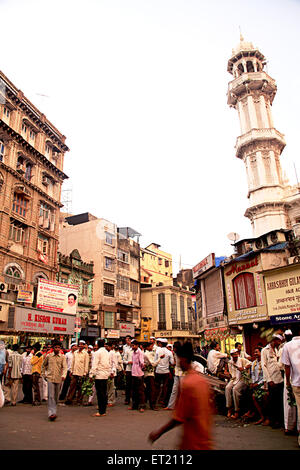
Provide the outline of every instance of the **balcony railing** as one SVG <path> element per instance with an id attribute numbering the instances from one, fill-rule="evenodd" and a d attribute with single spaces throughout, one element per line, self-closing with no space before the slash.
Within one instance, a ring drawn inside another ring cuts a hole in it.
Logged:
<path id="1" fill-rule="evenodd" d="M 166 322 L 158 322 L 158 330 L 166 330 Z"/>
<path id="2" fill-rule="evenodd" d="M 175 330 L 180 330 L 181 328 L 181 322 L 177 321 L 172 321 L 172 329 Z"/>

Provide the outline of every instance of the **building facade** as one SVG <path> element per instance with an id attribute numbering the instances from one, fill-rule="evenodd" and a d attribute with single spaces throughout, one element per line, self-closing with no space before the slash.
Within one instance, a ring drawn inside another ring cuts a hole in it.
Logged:
<path id="1" fill-rule="evenodd" d="M 93 296 L 93 303 L 97 316 L 97 325 L 100 329 L 100 337 L 111 338 L 116 338 L 124 336 L 129 332 L 134 335 L 140 328 L 140 285 L 139 281 L 140 273 L 139 252 L 140 248 L 138 243 L 132 238 L 140 235 L 131 228 L 119 228 L 113 223 L 104 219 L 99 219 L 88 213 L 67 217 L 65 223 L 61 223 L 60 238 L 60 251 L 64 254 L 70 253 L 73 249 L 77 249 L 85 262 L 93 261 L 94 267 Z"/>
<path id="2" fill-rule="evenodd" d="M 159 284 L 166 285 L 173 285 L 172 262 L 172 258 L 171 254 L 165 252 L 160 249 L 160 244 L 152 243 L 145 248 L 141 248 L 141 284 L 155 286 Z"/>
<path id="3" fill-rule="evenodd" d="M 141 332 L 139 339 L 141 341 L 149 341 L 150 336 L 161 337 L 167 338 L 169 342 L 173 343 L 177 340 L 190 340 L 197 346 L 199 338 L 193 299 L 194 295 L 194 291 L 170 285 L 168 286 L 160 286 L 144 288 L 141 289 L 141 315 L 142 319 Z"/>
<path id="4" fill-rule="evenodd" d="M 38 279 L 45 279 L 51 281 L 55 280 L 58 267 L 57 255 L 59 223 L 59 211 L 61 207 L 61 185 L 67 177 L 63 171 L 65 153 L 69 150 L 65 143 L 66 138 L 54 126 L 24 95 L 4 74 L 0 71 L 0 281 L 5 286 L 0 295 L 0 329 L 2 333 L 11 335 L 16 333 L 14 327 L 18 310 L 14 306 L 25 304 L 34 310 L 35 306 Z M 18 302 L 18 293 L 20 289 L 29 293 L 25 302 Z M 8 308 L 10 317 L 8 320 Z"/>
<path id="5" fill-rule="evenodd" d="M 58 252 L 58 266 L 57 281 L 60 283 L 78 286 L 78 301 L 74 335 L 74 339 L 83 338 L 81 339 L 92 341 L 95 337 L 99 337 L 99 328 L 97 325 L 97 313 L 94 309 L 92 302 L 93 297 L 94 266 L 93 262 L 85 263 L 81 258 L 79 251 L 75 249 L 68 255 L 63 255 Z"/>

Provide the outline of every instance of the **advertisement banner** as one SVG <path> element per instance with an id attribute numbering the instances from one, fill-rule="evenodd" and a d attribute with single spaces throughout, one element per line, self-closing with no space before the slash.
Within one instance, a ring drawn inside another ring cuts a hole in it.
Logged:
<path id="1" fill-rule="evenodd" d="M 128 335 L 129 335 L 132 337 L 136 336 L 135 335 L 135 329 L 134 324 L 131 323 L 121 322 L 119 324 L 120 333 L 120 337 L 124 337 Z"/>
<path id="2" fill-rule="evenodd" d="M 17 301 L 18 302 L 27 303 L 32 304 L 33 300 L 33 292 L 29 290 L 18 290 Z"/>
<path id="3" fill-rule="evenodd" d="M 265 275 L 265 286 L 269 315 L 270 317 L 277 316 L 280 323 L 280 318 L 286 318 L 286 321 L 299 321 L 300 307 L 300 268 L 287 270 L 286 269 L 276 273 Z M 287 318 L 289 317 L 294 318 L 290 320 Z"/>
<path id="4" fill-rule="evenodd" d="M 42 309 L 53 311 L 61 313 L 65 313 L 73 315 L 76 315 L 76 311 L 78 303 L 78 286 L 74 285 L 61 283 L 54 281 L 50 281 L 43 279 L 39 279 L 38 289 L 37 296 L 37 308 Z"/>
<path id="5" fill-rule="evenodd" d="M 66 315 L 53 312 L 40 312 L 35 309 L 16 307 L 15 310 L 15 330 L 20 331 L 39 333 L 55 334 L 74 335 L 75 319 L 74 315 Z"/>
<path id="6" fill-rule="evenodd" d="M 215 266 L 215 255 L 216 254 L 212 253 L 205 258 L 199 263 L 194 267 L 192 269 L 193 273 L 193 277 L 194 279 L 204 272 L 211 268 Z"/>

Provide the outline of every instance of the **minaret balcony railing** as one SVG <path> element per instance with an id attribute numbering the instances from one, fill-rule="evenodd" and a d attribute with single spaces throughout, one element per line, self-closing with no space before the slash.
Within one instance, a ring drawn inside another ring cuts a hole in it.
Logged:
<path id="1" fill-rule="evenodd" d="M 242 85 L 246 82 L 248 83 L 253 82 L 266 81 L 272 86 L 276 88 L 276 83 L 274 79 L 270 77 L 267 73 L 262 71 L 263 72 L 250 72 L 244 73 L 239 77 L 229 82 L 228 89 L 229 92 L 237 88 Z"/>
<path id="2" fill-rule="evenodd" d="M 238 157 L 241 157 L 240 152 L 242 148 L 255 141 L 274 140 L 280 143 L 283 147 L 286 145 L 284 135 L 280 133 L 277 129 L 273 128 L 262 128 L 258 129 L 252 129 L 248 132 L 238 137 L 235 146 Z"/>

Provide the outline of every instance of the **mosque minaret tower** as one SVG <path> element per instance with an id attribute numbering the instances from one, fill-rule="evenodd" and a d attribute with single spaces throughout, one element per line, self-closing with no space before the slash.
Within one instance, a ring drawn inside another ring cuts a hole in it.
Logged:
<path id="1" fill-rule="evenodd" d="M 247 175 L 249 206 L 244 215 L 252 221 L 253 237 L 258 237 L 263 234 L 278 229 L 286 229 L 292 227 L 289 215 L 290 204 L 286 200 L 288 188 L 287 183 L 283 177 L 280 161 L 281 154 L 286 144 L 284 137 L 274 126 L 271 108 L 277 89 L 275 81 L 265 72 L 266 59 L 260 51 L 250 43 L 245 41 L 241 35 L 239 45 L 232 52 L 232 56 L 228 62 L 228 72 L 234 76 L 228 87 L 228 104 L 238 111 L 241 133 L 236 142 L 236 156 L 244 161 Z"/>

